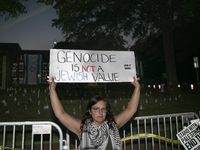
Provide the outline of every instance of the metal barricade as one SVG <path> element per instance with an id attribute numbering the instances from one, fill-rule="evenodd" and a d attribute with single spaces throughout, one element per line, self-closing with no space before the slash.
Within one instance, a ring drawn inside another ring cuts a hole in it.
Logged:
<path id="1" fill-rule="evenodd" d="M 177 139 L 176 134 L 181 131 L 184 127 L 189 125 L 191 120 L 199 118 L 197 114 L 192 112 L 187 113 L 171 114 L 162 115 L 144 116 L 135 118 L 130 121 L 119 130 L 123 146 L 123 150 L 146 150 L 150 149 L 155 150 L 166 150 L 170 149 L 173 150 L 177 150 L 184 149 L 184 148 Z M 78 139 L 74 138 L 76 139 L 72 142 L 72 145 L 74 145 L 74 149 L 77 149 L 77 145 Z M 71 138 L 76 136 L 77 135 L 71 134 Z"/>
<path id="2" fill-rule="evenodd" d="M 132 120 L 120 129 L 120 133 L 122 138 L 123 144 L 123 150 L 129 149 L 134 150 L 134 149 L 143 150 L 153 149 L 158 150 L 164 149 L 166 150 L 170 149 L 175 150 L 185 149 L 180 144 L 176 144 L 178 143 L 176 135 L 179 132 L 186 126 L 190 124 L 190 120 L 199 118 L 196 113 L 190 112 L 191 113 L 170 114 L 149 116 L 137 117 Z M 0 128 L 0 146 L 5 147 L 10 147 L 15 148 L 17 147 L 23 149 L 29 149 L 34 150 L 34 144 L 39 144 L 38 139 L 34 143 L 34 136 L 38 136 L 34 132 L 34 125 L 39 126 L 50 125 L 57 129 L 58 133 L 57 139 L 59 143 L 59 148 L 53 148 L 53 149 L 57 149 L 61 150 L 64 148 L 63 143 L 63 136 L 62 132 L 60 128 L 57 124 L 50 122 L 2 122 L 0 125 L 4 129 Z M 48 138 L 43 138 L 44 133 L 39 133 L 40 137 L 40 149 L 52 149 L 52 133 L 51 131 Z M 72 135 L 70 139 L 68 132 L 67 135 L 66 133 L 67 139 L 66 143 L 68 145 L 66 149 L 70 149 L 70 145 L 69 141 L 71 141 Z M 49 141 L 49 146 L 43 147 L 44 144 L 43 139 L 48 139 Z M 25 147 L 27 138 L 31 141 L 31 147 Z M 32 136 L 28 138 L 26 134 L 27 128 Z M 77 149 L 77 138 L 75 138 L 74 148 Z M 20 139 L 21 145 L 16 142 Z M 19 125 L 21 128 L 19 131 L 18 128 Z M 25 127 L 27 126 L 31 126 L 31 128 Z M 11 128 L 7 130 L 8 127 L 12 127 Z M 53 133 L 55 130 L 52 129 Z M 21 136 L 18 135 L 21 134 Z"/>
<path id="3" fill-rule="evenodd" d="M 169 150 L 167 149 L 175 150 L 179 150 L 184 149 L 184 148 L 177 139 L 176 134 L 181 131 L 184 127 L 189 125 L 191 120 L 199 118 L 197 114 L 192 112 L 187 113 L 173 114 L 159 115 L 147 116 L 137 117 L 130 121 L 119 130 L 123 146 L 123 150 L 146 150 L 150 149 L 155 150 Z M 75 139 L 74 148 L 77 149 L 77 139 Z M 73 133 L 71 136 L 75 136 Z"/>
<path id="4" fill-rule="evenodd" d="M 58 125 L 52 122 L 0 122 L 0 143 L 1 149 L 7 149 L 11 148 L 26 149 L 26 150 L 31 149 L 31 150 L 36 149 L 49 149 L 49 150 L 53 149 L 57 149 L 62 150 L 63 148 L 63 135 L 62 131 Z"/>
<path id="5" fill-rule="evenodd" d="M 163 149 L 167 150 L 169 149 L 176 150 L 184 149 L 182 145 L 177 143 L 181 143 L 177 140 L 176 134 L 181 131 L 184 127 L 190 124 L 190 120 L 196 119 L 199 118 L 197 114 L 192 112 L 188 113 L 173 114 L 161 115 L 147 116 L 141 117 L 137 117 L 132 120 L 123 127 L 120 130 L 121 137 L 123 137 L 122 141 L 124 150 L 129 149 L 134 150 L 132 149 L 145 150 L 151 149 L 154 150 L 159 150 Z"/>

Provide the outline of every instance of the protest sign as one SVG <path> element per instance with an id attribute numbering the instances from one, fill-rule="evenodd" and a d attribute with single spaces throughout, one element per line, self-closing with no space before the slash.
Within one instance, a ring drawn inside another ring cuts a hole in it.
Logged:
<path id="1" fill-rule="evenodd" d="M 129 82 L 133 81 L 133 76 L 136 77 L 135 56 L 133 51 L 102 51 L 82 50 L 60 49 L 50 49 L 50 67 L 49 71 L 50 81 L 53 76 L 56 82 Z"/>
<path id="2" fill-rule="evenodd" d="M 200 150 L 200 131 L 199 126 L 197 122 L 195 122 L 191 124 L 176 135 L 179 140 L 182 144 L 186 150 Z"/>
<path id="3" fill-rule="evenodd" d="M 51 125 L 33 125 L 32 128 L 32 133 L 35 134 L 51 134 Z"/>

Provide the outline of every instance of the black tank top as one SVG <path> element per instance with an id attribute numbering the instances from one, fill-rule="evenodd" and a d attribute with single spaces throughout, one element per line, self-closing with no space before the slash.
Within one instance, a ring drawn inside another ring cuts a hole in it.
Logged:
<path id="1" fill-rule="evenodd" d="M 105 150 L 113 150 L 112 145 L 112 143 L 110 137 L 109 135 L 108 139 L 109 137 L 107 145 Z"/>

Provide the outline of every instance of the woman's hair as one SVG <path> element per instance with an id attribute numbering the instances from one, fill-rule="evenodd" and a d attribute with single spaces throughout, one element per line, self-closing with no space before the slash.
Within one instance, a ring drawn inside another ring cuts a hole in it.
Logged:
<path id="1" fill-rule="evenodd" d="M 86 123 L 87 118 L 90 121 L 88 122 L 93 122 L 93 119 L 89 112 L 89 110 L 91 111 L 92 106 L 96 104 L 97 103 L 102 100 L 103 101 L 105 102 L 106 106 L 106 111 L 107 109 L 105 121 L 109 122 L 108 123 L 109 128 L 112 129 L 113 129 L 112 123 L 114 123 L 112 122 L 116 123 L 113 117 L 113 115 L 111 111 L 110 110 L 110 104 L 109 104 L 107 99 L 106 99 L 101 96 L 97 95 L 98 96 L 95 96 L 87 103 L 87 107 L 86 112 L 84 115 L 81 124 L 82 122 L 81 128 L 80 126 L 81 132 L 83 128 Z"/>

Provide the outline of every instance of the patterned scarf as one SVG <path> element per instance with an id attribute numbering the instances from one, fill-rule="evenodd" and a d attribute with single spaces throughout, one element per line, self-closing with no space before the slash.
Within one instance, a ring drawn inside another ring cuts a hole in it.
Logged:
<path id="1" fill-rule="evenodd" d="M 103 121 L 105 122 L 99 127 L 98 128 L 94 122 L 91 123 L 89 120 L 86 120 L 86 125 L 84 125 L 81 135 L 80 142 L 80 150 L 89 150 L 87 149 L 94 150 L 104 150 L 106 149 L 109 137 L 110 137 L 113 149 L 114 150 L 122 150 L 121 141 L 119 134 L 119 132 L 114 122 L 112 123 L 114 129 L 109 129 L 109 127 L 107 123 L 107 121 Z"/>

